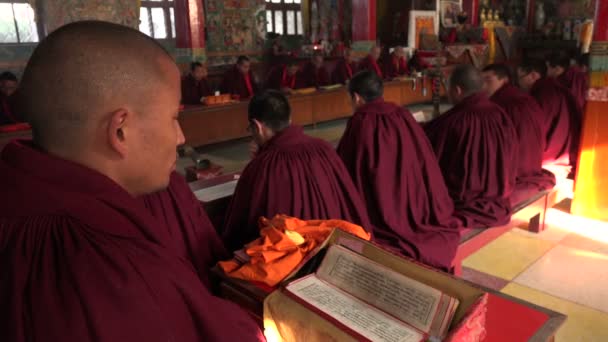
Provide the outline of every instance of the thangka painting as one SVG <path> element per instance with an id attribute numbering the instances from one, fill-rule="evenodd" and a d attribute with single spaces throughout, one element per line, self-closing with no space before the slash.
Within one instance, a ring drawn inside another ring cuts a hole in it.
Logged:
<path id="1" fill-rule="evenodd" d="M 457 19 L 457 15 L 462 11 L 462 5 L 459 0 L 455 1 L 451 0 L 442 0 L 440 8 L 441 26 L 448 28 L 455 27 L 458 23 Z"/>
<path id="2" fill-rule="evenodd" d="M 139 28 L 139 1 L 127 0 L 47 0 L 43 2 L 46 28 L 50 32 L 66 24 L 77 21 L 86 20 L 99 20 L 111 22 L 135 28 Z M 35 0 L 30 1 L 35 3 Z"/>
<path id="3" fill-rule="evenodd" d="M 408 30 L 408 47 L 416 49 L 420 47 L 420 37 L 422 34 L 429 35 L 437 35 L 438 31 L 438 23 L 437 16 L 435 11 L 410 11 L 409 25 Z"/>

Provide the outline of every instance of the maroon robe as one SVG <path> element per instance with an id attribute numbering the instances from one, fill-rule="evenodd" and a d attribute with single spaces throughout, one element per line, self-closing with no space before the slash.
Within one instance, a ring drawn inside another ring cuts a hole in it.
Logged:
<path id="1" fill-rule="evenodd" d="M 588 73 L 584 72 L 577 67 L 573 66 L 568 68 L 565 72 L 560 75 L 557 79 L 562 85 L 569 89 L 571 93 L 575 99 L 579 109 L 582 113 L 584 109 L 586 102 L 586 94 L 589 88 L 589 77 Z"/>
<path id="2" fill-rule="evenodd" d="M 383 73 L 386 78 L 393 78 L 405 75 L 408 71 L 407 63 L 405 58 L 398 58 L 391 53 L 387 58 L 382 64 L 383 68 Z"/>
<path id="3" fill-rule="evenodd" d="M 359 71 L 367 70 L 371 71 L 375 73 L 383 80 L 384 76 L 380 66 L 377 61 L 372 58 L 372 57 L 368 55 L 368 56 L 361 61 L 359 65 Z"/>
<path id="4" fill-rule="evenodd" d="M 385 248 L 406 256 L 414 258 L 426 264 L 446 270 L 450 268 L 459 243 L 459 230 L 461 222 L 453 217 L 454 207 L 445 185 L 436 159 L 424 132 L 408 110 L 380 99 L 361 106 L 349 120 L 344 134 L 338 146 L 338 153 L 342 158 L 366 204 L 374 232 L 374 240 Z"/>
<path id="5" fill-rule="evenodd" d="M 14 96 L 7 97 L 0 94 L 0 125 L 10 125 L 22 122 L 21 118 L 16 114 L 15 107 L 16 109 L 15 103 Z"/>
<path id="6" fill-rule="evenodd" d="M 329 85 L 330 81 L 328 72 L 324 66 L 318 68 L 311 62 L 309 62 L 298 72 L 297 77 L 298 88 L 309 88 L 313 87 L 316 88 Z"/>
<path id="7" fill-rule="evenodd" d="M 279 66 L 271 69 L 268 76 L 266 83 L 266 88 L 270 89 L 279 90 L 285 88 L 294 89 L 298 89 L 300 85 L 297 81 L 297 75 L 289 75 L 288 71 L 286 66 Z"/>
<path id="8" fill-rule="evenodd" d="M 213 93 L 210 88 L 208 84 L 206 78 L 199 81 L 196 81 L 193 76 L 189 74 L 182 79 L 181 84 L 182 97 L 181 101 L 183 104 L 194 105 L 201 105 L 201 97 L 211 96 Z"/>
<path id="9" fill-rule="evenodd" d="M 248 80 L 245 76 L 235 65 L 234 67 L 228 70 L 224 75 L 220 88 L 221 93 L 227 94 L 238 95 L 240 99 L 246 99 L 251 97 L 257 92 L 258 88 L 253 74 L 250 70 L 248 73 Z"/>
<path id="10" fill-rule="evenodd" d="M 4 180 L 0 194 L 0 327 L 3 340 L 20 342 L 45 340 L 70 342 L 103 341 L 257 341 L 261 333 L 248 315 L 235 305 L 211 295 L 197 274 L 205 274 L 206 270 L 196 269 L 210 264 L 212 251 L 221 250 L 216 239 L 207 240 L 213 232 L 202 212 L 195 209 L 195 200 L 182 180 L 174 175 L 167 193 L 153 195 L 147 200 L 135 198 L 107 177 L 83 166 L 43 153 L 24 142 L 13 142 L 6 146 L 0 158 L 0 179 Z M 174 223 L 173 216 L 185 221 L 179 226 L 167 225 Z"/>
<path id="11" fill-rule="evenodd" d="M 244 170 L 239 180 L 229 209 L 223 234 L 224 242 L 229 249 L 236 250 L 259 236 L 258 220 L 262 216 L 270 218 L 277 214 L 284 214 L 303 219 L 341 219 L 360 225 L 367 230 L 371 231 L 368 217 L 363 203 L 345 167 L 333 148 L 327 142 L 306 135 L 300 126 L 290 126 L 277 134 L 259 150 L 255 157 Z"/>
<path id="12" fill-rule="evenodd" d="M 511 208 L 509 199 L 515 184 L 517 161 L 517 136 L 512 122 L 498 105 L 490 101 L 486 95 L 478 93 L 464 99 L 450 110 L 428 124 L 425 128 L 436 155 L 451 197 L 455 203 L 457 216 L 465 220 L 466 226 L 474 228 L 494 227 L 508 223 L 511 215 Z"/>
<path id="13" fill-rule="evenodd" d="M 543 115 L 542 109 L 531 96 L 518 88 L 510 84 L 506 84 L 494 93 L 490 99 L 501 107 L 511 119 L 514 125 L 518 139 L 517 168 L 516 189 L 523 189 L 535 188 L 539 190 L 543 190 L 553 188 L 556 182 L 555 177 L 552 173 L 542 168 L 543 156 L 545 142 L 541 122 Z"/>
<path id="14" fill-rule="evenodd" d="M 332 84 L 346 84 L 352 77 L 357 71 L 357 64 L 354 62 L 349 63 L 343 58 L 338 61 L 332 75 Z"/>
<path id="15" fill-rule="evenodd" d="M 545 138 L 545 150 L 543 156 L 544 163 L 564 162 L 571 165 L 576 164 L 576 151 L 578 147 L 578 142 L 580 130 L 580 111 L 576 101 L 568 89 L 559 84 L 555 79 L 547 77 L 537 80 L 530 90 L 530 94 L 537 102 L 543 110 L 544 115 L 542 119 L 543 130 Z"/>

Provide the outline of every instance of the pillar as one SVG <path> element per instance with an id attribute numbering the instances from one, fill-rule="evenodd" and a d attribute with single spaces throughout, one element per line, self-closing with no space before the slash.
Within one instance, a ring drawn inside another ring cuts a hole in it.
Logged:
<path id="1" fill-rule="evenodd" d="M 201 0 L 175 0 L 175 21 L 176 37 L 177 59 L 178 63 L 188 62 L 194 60 L 203 60 L 205 56 L 205 21 L 203 3 Z"/>
<path id="2" fill-rule="evenodd" d="M 595 28 L 593 42 L 591 47 L 590 74 L 590 86 L 582 129 L 578 166 L 575 182 L 576 185 L 571 210 L 573 214 L 601 220 L 608 221 L 608 133 L 608 82 L 608 0 L 598 0 L 595 15 Z"/>
<path id="3" fill-rule="evenodd" d="M 376 0 L 352 0 L 352 34 L 354 42 L 363 41 L 376 41 Z"/>

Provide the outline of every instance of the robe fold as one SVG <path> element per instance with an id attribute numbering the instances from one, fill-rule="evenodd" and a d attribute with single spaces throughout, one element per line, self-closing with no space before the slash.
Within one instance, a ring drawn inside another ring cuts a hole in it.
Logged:
<path id="1" fill-rule="evenodd" d="M 238 95 L 240 99 L 247 99 L 251 97 L 258 91 L 258 87 L 255 81 L 255 78 L 250 70 L 246 76 L 240 72 L 238 68 L 235 66 L 230 69 L 224 74 L 222 82 L 220 88 L 221 93 L 225 94 Z"/>
<path id="2" fill-rule="evenodd" d="M 327 142 L 306 135 L 300 126 L 290 126 L 277 134 L 259 150 L 254 158 L 245 168 L 240 178 L 229 208 L 222 236 L 227 248 L 235 250 L 259 237 L 258 221 L 262 216 L 270 218 L 279 213 L 305 220 L 316 219 L 339 219 L 354 223 L 366 229 L 371 230 L 365 207 L 344 165 L 335 151 Z"/>
<path id="3" fill-rule="evenodd" d="M 545 148 L 543 156 L 543 162 L 549 164 L 553 163 L 575 165 L 580 131 L 580 122 L 581 114 L 574 98 L 568 89 L 564 87 L 552 78 L 547 77 L 537 80 L 530 90 L 530 94 L 537 102 L 543 111 L 544 115 L 542 121 L 542 125 L 545 138 Z"/>
<path id="4" fill-rule="evenodd" d="M 358 70 L 357 71 L 357 66 L 355 62 L 348 62 L 343 58 L 339 60 L 332 74 L 332 84 L 346 84 Z"/>
<path id="5" fill-rule="evenodd" d="M 450 268 L 459 243 L 459 230 L 462 226 L 461 221 L 453 217 L 454 207 L 445 185 L 436 158 L 423 130 L 408 110 L 378 99 L 359 108 L 349 120 L 346 129 L 338 147 L 338 152 L 350 173 L 366 205 L 371 222 L 375 241 L 386 249 L 418 260 L 428 265 L 446 270 Z"/>
<path id="6" fill-rule="evenodd" d="M 399 77 L 405 75 L 408 71 L 407 62 L 405 58 L 399 58 L 391 54 L 381 63 L 383 67 L 383 75 L 387 78 L 394 78 Z"/>
<path id="7" fill-rule="evenodd" d="M 375 60 L 370 56 L 369 55 L 362 60 L 361 61 L 359 65 L 359 71 L 367 70 L 371 71 L 375 73 L 383 80 L 384 76 L 378 61 Z"/>
<path id="8" fill-rule="evenodd" d="M 298 88 L 316 88 L 329 85 L 330 81 L 329 75 L 325 67 L 316 68 L 316 66 L 310 62 L 309 62 L 298 72 L 297 77 Z"/>
<path id="9" fill-rule="evenodd" d="M 0 179 L 4 180 L 0 194 L 0 330 L 5 341 L 102 341 L 258 341 L 261 334 L 255 323 L 236 305 L 213 296 L 198 276 L 207 272 L 199 268 L 212 262 L 211 253 L 219 248 L 216 241 L 206 240 L 213 230 L 201 211 L 194 210 L 194 199 L 177 175 L 172 176 L 170 189 L 146 198 L 135 198 L 107 177 L 83 166 L 45 154 L 26 142 L 12 142 L 7 145 L 0 156 Z M 187 221 L 181 226 L 171 226 L 175 219 Z"/>
<path id="10" fill-rule="evenodd" d="M 181 84 L 182 97 L 181 101 L 183 104 L 194 105 L 201 105 L 201 97 L 211 96 L 213 93 L 210 88 L 208 84 L 206 78 L 199 81 L 195 80 L 193 76 L 189 74 L 182 79 Z"/>
<path id="11" fill-rule="evenodd" d="M 456 215 L 465 221 L 466 226 L 474 228 L 485 228 L 507 224 L 512 213 L 509 198 L 514 188 L 517 168 L 517 136 L 512 122 L 498 105 L 490 101 L 486 95 L 478 93 L 464 99 L 450 110 L 428 124 L 425 128 L 438 160 L 447 186 L 456 208 Z"/>
<path id="12" fill-rule="evenodd" d="M 553 188 L 556 183 L 555 176 L 550 172 L 542 168 L 543 156 L 545 145 L 545 141 L 542 128 L 541 121 L 544 115 L 541 108 L 531 96 L 518 88 L 510 84 L 506 84 L 494 93 L 489 99 L 501 107 L 512 121 L 516 131 L 518 140 L 516 189 L 530 189 L 535 188 L 539 190 L 543 190 Z"/>
<path id="13" fill-rule="evenodd" d="M 266 84 L 266 88 L 270 89 L 279 90 L 285 88 L 294 89 L 298 89 L 300 85 L 297 81 L 297 75 L 289 75 L 288 71 L 286 66 L 279 66 L 271 69 L 267 78 Z"/>
<path id="14" fill-rule="evenodd" d="M 565 72 L 560 75 L 557 79 L 562 85 L 569 89 L 575 100 L 581 113 L 583 113 L 586 102 L 586 94 L 589 88 L 589 77 L 588 73 L 584 72 L 577 67 L 573 66 L 568 68 Z"/>

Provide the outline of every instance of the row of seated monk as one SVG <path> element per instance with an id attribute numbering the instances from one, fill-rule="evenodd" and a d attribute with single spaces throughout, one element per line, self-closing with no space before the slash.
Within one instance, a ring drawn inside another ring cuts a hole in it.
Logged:
<path id="1" fill-rule="evenodd" d="M 0 74 L 0 125 L 7 125 L 17 123 L 22 121 L 17 115 L 15 108 L 16 107 L 13 95 L 17 89 L 18 84 L 18 80 L 15 74 L 11 72 L 7 71 Z"/>
<path id="2" fill-rule="evenodd" d="M 247 109 L 254 155 L 239 180 L 220 238 L 182 176 L 176 173 L 176 148 L 186 142 L 178 120 L 180 101 L 180 73 L 174 61 L 157 42 L 135 29 L 105 22 L 73 22 L 52 32 L 37 45 L 23 75 L 19 89 L 20 109 L 32 127 L 34 140 L 9 142 L 0 155 L 0 302 L 0 330 L 5 340 L 22 342 L 40 339 L 56 341 L 260 341 L 264 339 L 254 321 L 237 306 L 213 295 L 208 272 L 218 261 L 230 258 L 230 253 L 256 237 L 258 218 L 281 213 L 305 219 L 343 219 L 359 225 L 373 234 L 374 241 L 385 248 L 440 269 L 448 270 L 457 248 L 462 227 L 488 227 L 508 223 L 511 212 L 509 196 L 520 187 L 543 189 L 554 185 L 555 177 L 543 169 L 543 161 L 567 160 L 576 136 L 574 120 L 581 114 L 568 89 L 546 75 L 546 63 L 527 61 L 518 66 L 518 82 L 528 93 L 515 87 L 503 66 L 488 66 L 483 73 L 471 66 L 458 66 L 450 76 L 448 93 L 455 107 L 423 128 L 406 109 L 383 100 L 383 80 L 372 70 L 359 71 L 347 85 L 355 108 L 336 151 L 328 143 L 304 134 L 302 128 L 291 125 L 289 103 L 283 93 L 271 89 L 253 96 Z"/>
<path id="3" fill-rule="evenodd" d="M 182 103 L 191 105 L 200 104 L 202 98 L 214 95 L 216 91 L 222 94 L 230 94 L 239 99 L 249 99 L 262 88 L 280 90 L 289 94 L 295 89 L 308 88 L 317 88 L 336 84 L 345 85 L 357 71 L 366 70 L 371 70 L 383 79 L 391 79 L 406 75 L 411 71 L 403 47 L 398 46 L 389 54 L 381 58 L 381 47 L 375 46 L 370 49 L 368 55 L 359 62 L 355 61 L 352 51 L 348 48 L 344 50 L 343 55 L 335 64 L 326 62 L 323 55 L 320 51 L 314 52 L 310 60 L 302 64 L 299 60 L 292 58 L 283 58 L 281 63 L 270 67 L 266 76 L 257 77 L 251 68 L 251 60 L 245 56 L 239 56 L 234 66 L 225 72 L 219 85 L 215 87 L 207 80 L 208 72 L 205 66 L 198 62 L 191 63 L 189 73 L 182 79 Z"/>

